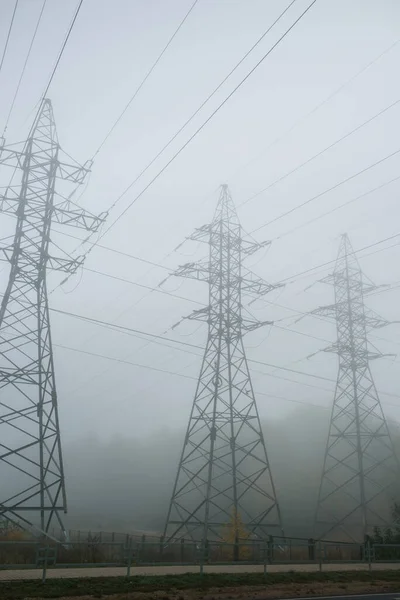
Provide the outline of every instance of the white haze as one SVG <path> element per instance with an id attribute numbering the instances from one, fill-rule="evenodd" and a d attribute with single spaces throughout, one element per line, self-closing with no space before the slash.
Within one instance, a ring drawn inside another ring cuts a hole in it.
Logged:
<path id="1" fill-rule="evenodd" d="M 397 74 L 400 54 L 400 4 L 392 0 L 327 0 L 318 2 L 189 145 L 102 239 L 102 244 L 161 264 L 170 269 L 205 255 L 208 247 L 190 242 L 173 251 L 193 229 L 211 220 L 221 182 L 228 183 L 237 206 L 399 98 L 400 84 Z M 188 418 L 201 358 L 186 352 L 184 346 L 174 349 L 52 312 L 52 327 L 62 435 L 66 455 L 67 487 L 71 486 L 71 521 L 89 501 L 78 494 L 83 477 L 79 464 L 82 455 L 87 473 L 99 459 L 114 481 L 120 499 L 138 492 L 136 482 L 158 495 L 154 480 L 161 476 L 162 497 L 166 502 Z M 308 317 L 295 324 L 298 312 L 333 302 L 333 289 L 323 284 L 310 285 L 330 271 L 322 268 L 292 282 L 291 276 L 335 258 L 341 233 L 348 232 L 355 250 L 399 233 L 398 181 L 285 236 L 293 229 L 398 175 L 399 154 L 254 234 L 257 240 L 274 239 L 270 249 L 251 257 L 246 264 L 270 283 L 288 278 L 288 285 L 265 298 L 288 309 L 259 300 L 248 309 L 260 320 L 274 320 L 279 327 L 265 327 L 245 337 L 248 358 L 325 377 L 328 381 L 251 363 L 252 376 L 271 460 L 294 472 L 290 462 L 297 451 L 290 438 L 286 446 L 272 434 L 276 425 L 281 432 L 293 430 L 301 403 L 308 405 L 298 426 L 309 432 L 315 415 L 320 428 L 329 417 L 337 368 L 337 356 L 321 353 L 306 359 L 335 339 L 335 325 Z M 105 211 L 232 68 L 282 10 L 283 2 L 199 0 L 180 32 L 97 157 L 81 204 L 94 213 Z M 85 1 L 50 90 L 61 146 L 80 162 L 90 158 L 190 6 L 192 0 L 116 0 L 112 2 Z M 238 209 L 244 230 L 251 231 L 398 149 L 400 104 Z M 49 296 L 51 307 L 203 346 L 207 330 L 190 321 L 171 331 L 170 327 L 199 305 L 83 270 Z M 24 139 L 76 5 L 71 0 L 49 2 L 6 136 L 9 144 Z M 109 216 L 111 222 L 137 195 L 309 4 L 299 0 L 165 153 L 128 192 Z M 17 16 L 8 59 L 1 74 L 0 117 L 7 114 L 41 4 L 40 0 L 24 0 Z M 169 272 L 97 247 L 89 255 L 84 266 L 155 288 Z M 399 358 L 386 357 L 371 366 L 384 408 L 395 431 L 400 421 Z M 399 248 L 395 239 L 358 255 L 366 275 L 379 285 L 399 281 Z M 388 320 L 400 320 L 400 289 L 393 289 L 372 297 L 367 304 Z M 198 302 L 207 302 L 206 284 L 171 278 L 160 288 Z M 372 333 L 371 340 L 383 353 L 398 354 L 400 324 Z M 3 0 L 0 9 L 0 45 L 4 41 L 14 2 Z M 52 240 L 71 253 L 78 242 L 54 232 Z M 76 351 L 101 354 L 141 365 L 136 367 Z M 1 232 L 12 233 L 14 220 L 1 216 Z M 302 459 L 311 455 L 306 436 L 300 434 Z M 64 276 L 51 272 L 48 289 L 56 287 Z M 8 269 L 5 265 L 0 275 L 1 289 L 7 284 Z M 92 479 L 87 494 L 94 500 L 97 483 Z M 391 49 L 358 76 L 354 76 L 393 45 Z M 65 232 L 85 238 L 85 232 L 64 228 Z M 161 500 L 155 499 L 154 512 L 160 514 Z M 287 493 L 295 493 L 287 475 Z M 100 444 L 98 457 L 89 453 Z M 142 365 L 175 373 L 171 374 L 146 368 Z"/>

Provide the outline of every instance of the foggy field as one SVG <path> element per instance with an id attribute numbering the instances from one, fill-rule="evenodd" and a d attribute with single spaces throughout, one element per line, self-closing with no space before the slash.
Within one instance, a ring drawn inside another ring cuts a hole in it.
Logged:
<path id="1" fill-rule="evenodd" d="M 307 561 L 344 560 L 343 569 L 363 570 L 371 559 L 376 571 L 386 568 L 379 560 L 400 559 L 400 206 L 399 202 L 400 164 L 400 2 L 387 0 L 66 0 L 0 0 L 0 565 L 42 566 L 52 551 L 52 565 L 74 565 L 69 570 L 49 569 L 49 577 L 122 574 L 122 570 L 73 569 L 77 565 L 166 564 L 178 566 L 132 567 L 137 574 L 184 573 L 201 559 L 210 573 L 260 571 L 260 566 L 217 567 L 217 563 Z M 39 571 L 0 571 L 0 578 L 38 577 Z M 315 571 L 316 564 L 289 567 L 299 572 Z M 288 569 L 275 563 L 268 571 L 278 574 Z"/>

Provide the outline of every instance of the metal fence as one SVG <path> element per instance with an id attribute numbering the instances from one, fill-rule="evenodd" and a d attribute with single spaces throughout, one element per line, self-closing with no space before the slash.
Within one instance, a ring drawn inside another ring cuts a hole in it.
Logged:
<path id="1" fill-rule="evenodd" d="M 147 536 L 126 536 L 120 541 L 104 540 L 98 535 L 91 534 L 84 540 L 70 540 L 66 542 L 58 542 L 38 540 L 0 540 L 0 570 L 15 569 L 42 569 L 42 581 L 46 581 L 47 570 L 52 568 L 85 567 L 123 567 L 127 576 L 131 575 L 131 566 L 142 566 L 197 565 L 202 574 L 206 565 L 263 565 L 265 575 L 272 564 L 288 565 L 315 564 L 322 572 L 324 564 L 345 563 L 365 563 L 371 570 L 374 563 L 400 562 L 400 544 L 375 544 L 369 541 L 364 544 L 357 544 L 308 540 L 297 538 L 270 538 L 264 541 L 256 540 L 245 540 L 235 544 L 216 541 L 210 541 L 203 544 L 182 539 L 171 543 L 165 543 L 163 537 L 148 540 Z"/>

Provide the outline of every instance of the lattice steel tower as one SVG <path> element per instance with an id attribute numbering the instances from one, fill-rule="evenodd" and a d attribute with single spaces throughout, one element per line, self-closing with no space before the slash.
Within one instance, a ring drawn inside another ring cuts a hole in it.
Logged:
<path id="1" fill-rule="evenodd" d="M 263 281 L 242 266 L 242 259 L 270 242 L 259 244 L 242 238 L 242 230 L 227 185 L 223 185 L 215 215 L 211 223 L 196 230 L 189 239 L 209 243 L 209 261 L 185 264 L 174 274 L 207 282 L 209 287 L 209 305 L 191 314 L 188 318 L 202 321 L 208 324 L 208 336 L 198 382 L 166 522 L 165 540 L 184 538 L 203 541 L 224 537 L 224 527 L 232 518 L 239 519 L 249 533 L 264 537 L 276 528 L 281 533 L 281 518 L 243 343 L 243 334 L 266 324 L 242 317 L 242 294 L 257 296 L 268 292 L 275 287 Z"/>
<path id="2" fill-rule="evenodd" d="M 337 353 L 339 358 L 339 369 L 315 517 L 315 533 L 317 537 L 331 538 L 345 535 L 347 539 L 361 542 L 367 534 L 371 534 L 374 526 L 386 526 L 390 524 L 390 507 L 394 500 L 394 490 L 399 484 L 399 468 L 385 418 L 369 365 L 370 360 L 379 358 L 383 355 L 371 347 L 366 336 L 370 329 L 383 327 L 389 323 L 364 306 L 364 297 L 378 287 L 365 280 L 346 233 L 342 237 L 334 273 L 324 280 L 334 284 L 335 304 L 318 308 L 312 314 L 335 317 L 337 329 L 337 342 L 324 350 Z"/>
<path id="3" fill-rule="evenodd" d="M 0 164 L 14 167 L 15 173 L 21 172 L 20 183 L 15 186 L 10 185 L 0 199 L 0 212 L 16 216 L 17 220 L 13 245 L 0 247 L 0 255 L 11 264 L 8 284 L 0 307 L 0 519 L 5 519 L 46 535 L 55 519 L 64 531 L 61 514 L 67 509 L 52 347 L 46 281 L 47 267 L 70 274 L 81 264 L 81 259 L 55 258 L 49 255 L 50 233 L 52 219 L 61 224 L 73 225 L 94 232 L 103 220 L 79 208 L 55 192 L 56 179 L 61 178 L 71 182 L 82 183 L 90 165 L 65 164 L 59 161 L 60 148 L 57 138 L 51 103 L 47 98 L 42 103 L 28 140 L 20 146 L 1 147 Z"/>

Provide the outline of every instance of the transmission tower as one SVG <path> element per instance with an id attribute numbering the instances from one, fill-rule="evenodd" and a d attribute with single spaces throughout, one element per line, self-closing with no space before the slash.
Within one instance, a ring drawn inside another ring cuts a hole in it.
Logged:
<path id="1" fill-rule="evenodd" d="M 208 335 L 198 382 L 166 521 L 165 540 L 187 538 L 204 541 L 223 538 L 225 526 L 233 519 L 239 519 L 248 532 L 264 538 L 275 528 L 281 533 L 281 518 L 243 343 L 243 334 L 271 322 L 259 322 L 243 317 L 242 294 L 248 294 L 254 297 L 265 294 L 276 287 L 263 281 L 242 266 L 242 260 L 270 242 L 260 244 L 242 238 L 242 230 L 227 185 L 223 185 L 214 218 L 211 223 L 196 230 L 188 239 L 207 242 L 209 246 L 209 260 L 181 265 L 175 275 L 207 282 L 209 287 L 209 305 L 191 314 L 188 318 L 208 323 Z M 238 555 L 238 530 L 235 534 L 235 555 Z"/>
<path id="2" fill-rule="evenodd" d="M 336 320 L 337 342 L 323 351 L 337 352 L 339 359 L 339 369 L 315 517 L 315 533 L 317 537 L 326 539 L 344 534 L 346 539 L 359 542 L 372 532 L 373 526 L 387 526 L 391 523 L 390 508 L 394 501 L 393 492 L 399 481 L 399 468 L 385 418 L 369 365 L 370 360 L 381 358 L 382 354 L 371 348 L 367 336 L 369 330 L 387 325 L 388 321 L 382 319 L 364 305 L 364 297 L 378 287 L 365 280 L 347 235 L 341 237 L 339 252 L 334 273 L 323 280 L 334 284 L 335 304 L 315 309 L 312 314 L 332 317 Z"/>
<path id="3" fill-rule="evenodd" d="M 78 184 L 82 183 L 90 165 L 67 164 L 59 161 L 60 149 L 50 100 L 46 99 L 42 103 L 28 138 L 24 144 L 1 147 L 0 164 L 14 167 L 14 174 L 20 173 L 20 184 L 9 186 L 0 198 L 0 212 L 17 217 L 13 245 L 0 247 L 0 256 L 11 264 L 8 284 L 0 307 L 0 517 L 42 535 L 48 534 L 51 525 L 56 522 L 65 533 L 61 515 L 67 508 L 50 325 L 46 278 L 48 267 L 71 275 L 79 266 L 82 260 L 49 256 L 49 250 L 51 225 L 53 220 L 60 224 L 74 225 L 89 231 L 95 231 L 103 220 L 79 208 L 68 199 L 59 196 L 55 190 L 56 179 L 60 178 Z"/>

